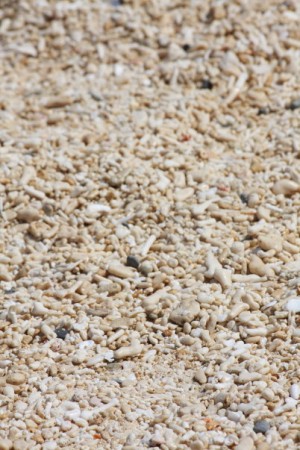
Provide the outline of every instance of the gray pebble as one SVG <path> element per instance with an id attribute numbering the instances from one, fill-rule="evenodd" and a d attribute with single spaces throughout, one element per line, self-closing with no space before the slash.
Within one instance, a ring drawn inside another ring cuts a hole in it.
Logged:
<path id="1" fill-rule="evenodd" d="M 257 421 L 256 421 L 253 428 L 256 433 L 260 433 L 265 434 L 270 428 L 270 424 L 265 420 L 259 420 Z"/>
<path id="2" fill-rule="evenodd" d="M 294 110 L 300 108 L 300 98 L 296 98 L 298 99 L 294 99 L 291 103 L 289 107 L 289 109 Z"/>

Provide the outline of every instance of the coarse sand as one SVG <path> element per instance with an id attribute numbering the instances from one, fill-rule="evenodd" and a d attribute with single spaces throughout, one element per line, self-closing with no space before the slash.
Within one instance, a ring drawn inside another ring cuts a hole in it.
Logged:
<path id="1" fill-rule="evenodd" d="M 299 230 L 300 184 L 300 0 L 74 0 L 0 0 L 0 450 L 142 450 L 150 448 L 158 450 L 295 450 L 300 448 L 300 327 L 300 241 Z"/>

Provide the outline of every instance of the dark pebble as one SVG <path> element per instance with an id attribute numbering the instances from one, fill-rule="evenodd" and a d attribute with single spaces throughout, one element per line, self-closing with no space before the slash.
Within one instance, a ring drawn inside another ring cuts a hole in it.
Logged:
<path id="1" fill-rule="evenodd" d="M 265 115 L 269 113 L 270 112 L 269 108 L 265 107 L 261 107 L 263 108 L 259 108 L 258 113 L 256 114 L 261 115 Z"/>
<path id="2" fill-rule="evenodd" d="M 265 434 L 270 428 L 270 424 L 265 420 L 259 420 L 257 421 L 256 421 L 253 428 L 256 433 L 260 433 Z"/>
<path id="3" fill-rule="evenodd" d="M 16 289 L 14 288 L 10 288 L 12 289 L 5 290 L 4 293 L 7 294 L 12 294 L 16 292 Z"/>
<path id="4" fill-rule="evenodd" d="M 139 267 L 139 260 L 134 256 L 131 255 L 127 257 L 126 265 L 130 267 L 132 267 L 136 269 Z"/>
<path id="5" fill-rule="evenodd" d="M 241 201 L 245 204 L 249 203 L 248 202 L 248 197 L 245 193 L 241 193 L 240 196 Z"/>
<path id="6" fill-rule="evenodd" d="M 204 80 L 202 80 L 201 87 L 201 89 L 207 89 L 212 90 L 213 88 L 213 84 L 210 80 L 206 79 Z"/>
<path id="7" fill-rule="evenodd" d="M 289 109 L 294 110 L 300 108 L 300 98 L 293 100 L 289 106 Z"/>
<path id="8" fill-rule="evenodd" d="M 67 329 L 63 328 L 58 328 L 54 330 L 55 334 L 56 334 L 57 338 L 64 340 L 65 340 L 66 337 L 69 332 Z"/>
<path id="9" fill-rule="evenodd" d="M 184 44 L 182 47 L 182 49 L 186 52 L 188 52 L 190 49 L 191 48 L 189 44 Z"/>

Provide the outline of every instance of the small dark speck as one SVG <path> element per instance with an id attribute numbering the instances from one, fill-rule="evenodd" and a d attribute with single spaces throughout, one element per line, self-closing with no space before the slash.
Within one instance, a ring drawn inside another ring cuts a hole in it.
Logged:
<path id="1" fill-rule="evenodd" d="M 212 10 L 211 10 L 207 13 L 206 17 L 206 21 L 207 23 L 211 23 L 214 19 L 214 15 Z"/>
<path id="2" fill-rule="evenodd" d="M 210 80 L 206 79 L 204 80 L 202 80 L 201 87 L 201 89 L 207 89 L 212 90 L 213 88 L 213 84 Z"/>
<path id="3" fill-rule="evenodd" d="M 241 193 L 240 196 L 241 201 L 245 204 L 249 203 L 248 202 L 248 195 L 244 193 Z"/>
<path id="4" fill-rule="evenodd" d="M 56 334 L 57 338 L 64 340 L 65 340 L 66 337 L 69 332 L 67 329 L 63 328 L 58 328 L 54 330 L 55 334 Z"/>
<path id="5" fill-rule="evenodd" d="M 261 107 L 261 109 L 260 107 L 257 114 L 260 115 L 265 115 L 269 113 L 270 112 L 269 108 L 265 107 Z"/>
<path id="6" fill-rule="evenodd" d="M 184 44 L 182 47 L 182 49 L 186 52 L 188 52 L 190 50 L 191 46 L 188 44 Z"/>

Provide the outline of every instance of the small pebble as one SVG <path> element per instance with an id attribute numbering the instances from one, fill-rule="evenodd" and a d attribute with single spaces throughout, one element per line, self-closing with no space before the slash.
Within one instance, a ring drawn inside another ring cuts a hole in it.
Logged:
<path id="1" fill-rule="evenodd" d="M 139 270 L 142 274 L 146 276 L 153 272 L 153 264 L 149 261 L 143 261 L 139 266 Z"/>
<path id="2" fill-rule="evenodd" d="M 241 412 L 237 412 L 229 410 L 227 413 L 227 418 L 232 421 L 236 423 L 240 422 L 241 418 Z"/>
<path id="3" fill-rule="evenodd" d="M 214 279 L 219 282 L 224 290 L 230 287 L 232 283 L 231 275 L 231 271 L 226 269 L 220 268 L 219 267 L 215 269 L 214 275 Z"/>
<path id="4" fill-rule="evenodd" d="M 259 420 L 255 422 L 253 430 L 257 433 L 260 433 L 265 434 L 270 428 L 270 423 L 265 420 Z"/>
<path id="5" fill-rule="evenodd" d="M 83 363 L 87 358 L 87 353 L 86 351 L 81 349 L 82 350 L 77 350 L 74 354 L 72 358 L 72 363 L 76 365 L 79 365 Z"/>
<path id="6" fill-rule="evenodd" d="M 300 297 L 296 297 L 288 300 L 285 306 L 285 309 L 291 312 L 298 313 L 300 312 Z"/>
<path id="7" fill-rule="evenodd" d="M 31 311 L 31 314 L 34 316 L 42 316 L 47 315 L 49 314 L 49 310 L 43 306 L 43 304 L 39 302 L 34 302 L 33 307 Z"/>
<path id="8" fill-rule="evenodd" d="M 203 369 L 199 368 L 194 374 L 194 380 L 198 382 L 200 384 L 205 384 L 207 382 L 207 378 Z"/>
<path id="9" fill-rule="evenodd" d="M 292 386 L 291 384 L 290 390 L 290 394 L 291 398 L 292 398 L 296 400 L 298 400 L 300 395 L 300 393 L 299 384 L 293 384 Z"/>
<path id="10" fill-rule="evenodd" d="M 115 351 L 114 353 L 114 357 L 116 360 L 123 359 L 130 357 L 134 357 L 139 355 L 143 350 L 143 345 L 142 345 L 138 343 L 133 343 L 133 345 L 126 347 L 122 347 Z"/>
<path id="11" fill-rule="evenodd" d="M 181 344 L 188 346 L 190 346 L 194 344 L 195 340 L 192 336 L 185 336 L 180 339 Z"/>
<path id="12" fill-rule="evenodd" d="M 267 251 L 272 249 L 278 252 L 282 250 L 283 242 L 283 241 L 282 237 L 278 234 L 269 234 L 267 235 L 259 236 L 258 241 L 259 245 L 263 250 Z"/>
<path id="13" fill-rule="evenodd" d="M 54 206 L 52 204 L 45 202 L 42 206 L 43 210 L 47 216 L 52 216 L 54 212 Z"/>
<path id="14" fill-rule="evenodd" d="M 248 204 L 249 208 L 255 208 L 259 202 L 260 199 L 258 194 L 254 193 L 251 193 L 248 197 L 247 206 Z"/>
<path id="15" fill-rule="evenodd" d="M 300 190 L 300 186 L 295 182 L 288 179 L 283 179 L 278 181 L 273 185 L 272 190 L 275 195 L 281 194 L 285 196 L 290 196 L 294 194 Z"/>
<path id="16" fill-rule="evenodd" d="M 8 384 L 16 385 L 20 385 L 26 382 L 27 378 L 24 373 L 19 372 L 15 372 L 17 373 L 12 373 L 7 376 L 6 380 Z"/>
<path id="17" fill-rule="evenodd" d="M 266 265 L 264 263 L 257 255 L 253 254 L 250 255 L 250 260 L 248 265 L 249 273 L 257 275 L 262 277 L 265 276 L 272 276 L 274 273 L 272 269 L 271 269 Z"/>
<path id="18" fill-rule="evenodd" d="M 300 108 L 300 98 L 296 98 L 298 99 L 294 99 L 291 103 L 290 102 L 289 109 L 294 110 Z"/>
<path id="19" fill-rule="evenodd" d="M 55 334 L 56 334 L 57 338 L 64 340 L 65 340 L 66 337 L 69 332 L 67 329 L 63 328 L 58 328 L 54 330 Z"/>
<path id="20" fill-rule="evenodd" d="M 51 339 L 56 337 L 56 335 L 52 329 L 45 323 L 42 323 L 40 328 L 41 332 L 47 339 Z"/>
<path id="21" fill-rule="evenodd" d="M 257 114 L 260 115 L 265 115 L 270 113 L 270 109 L 267 107 L 263 107 L 259 108 L 259 109 Z"/>
<path id="22" fill-rule="evenodd" d="M 3 389 L 3 394 L 9 398 L 13 399 L 15 394 L 14 389 L 12 386 L 9 385 L 4 388 Z"/>
<path id="23" fill-rule="evenodd" d="M 192 188 L 185 188 L 181 189 L 175 189 L 174 196 L 175 201 L 182 202 L 186 201 L 189 198 L 194 194 L 194 189 Z"/>
<path id="24" fill-rule="evenodd" d="M 200 307 L 199 303 L 193 300 L 185 300 L 181 302 L 179 306 L 172 311 L 170 315 L 170 320 L 175 323 L 179 325 L 183 325 L 186 322 L 190 322 L 194 320 L 196 318 L 200 311 Z"/>
<path id="25" fill-rule="evenodd" d="M 139 260 L 134 256 L 130 255 L 127 257 L 126 264 L 127 266 L 132 267 L 136 269 L 138 269 L 139 265 Z"/>
<path id="26" fill-rule="evenodd" d="M 107 270 L 109 273 L 110 274 L 120 278 L 133 278 L 134 276 L 134 272 L 129 268 L 120 264 L 121 263 L 115 262 L 113 262 L 108 265 Z"/>
<path id="27" fill-rule="evenodd" d="M 272 389 L 267 387 L 267 388 L 263 390 L 261 394 L 263 398 L 264 398 L 268 401 L 274 401 L 275 395 Z"/>
<path id="28" fill-rule="evenodd" d="M 204 79 L 203 81 L 202 79 L 201 85 L 201 89 L 205 89 L 212 90 L 213 88 L 213 83 L 208 79 Z"/>
<path id="29" fill-rule="evenodd" d="M 12 274 L 8 271 L 6 266 L 4 264 L 0 264 L 0 281 L 11 281 L 12 279 Z"/>
<path id="30" fill-rule="evenodd" d="M 111 209 L 109 206 L 101 204 L 89 204 L 86 210 L 86 216 L 89 217 L 94 218 L 92 217 L 97 217 L 102 214 L 104 213 L 108 213 L 112 210 Z"/>
<path id="31" fill-rule="evenodd" d="M 244 250 L 244 244 L 241 242 L 234 242 L 231 247 L 231 251 L 236 254 L 243 254 Z"/>
<path id="32" fill-rule="evenodd" d="M 17 214 L 17 219 L 22 222 L 26 222 L 29 223 L 40 219 L 40 215 L 39 211 L 35 208 L 31 207 L 27 207 L 19 210 Z"/>
<path id="33" fill-rule="evenodd" d="M 182 47 L 185 52 L 188 52 L 190 50 L 191 46 L 188 44 L 184 44 Z"/>
<path id="34" fill-rule="evenodd" d="M 240 198 L 242 202 L 242 203 L 247 204 L 248 202 L 248 195 L 244 193 L 242 193 L 240 194 Z"/>
<path id="35" fill-rule="evenodd" d="M 246 437 L 241 438 L 238 444 L 235 449 L 236 450 L 253 450 L 254 448 L 254 442 L 252 438 L 248 436 Z"/>

